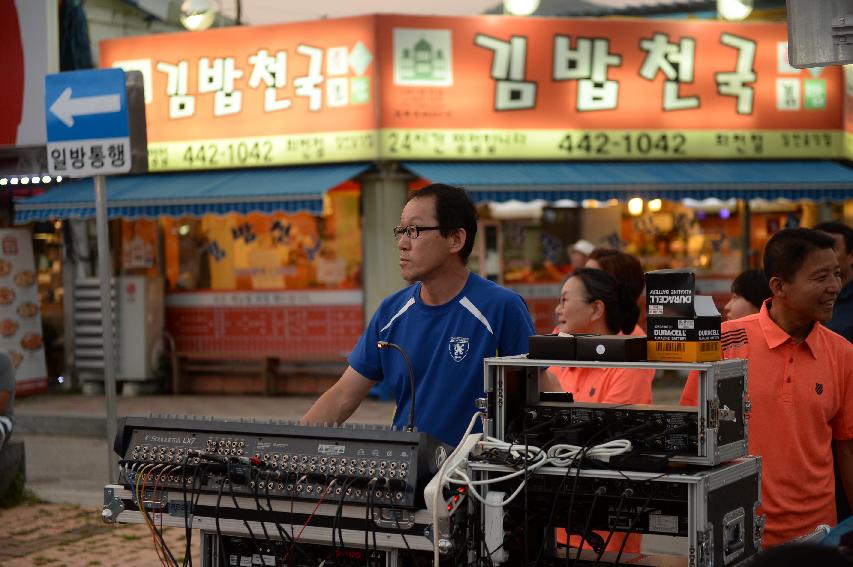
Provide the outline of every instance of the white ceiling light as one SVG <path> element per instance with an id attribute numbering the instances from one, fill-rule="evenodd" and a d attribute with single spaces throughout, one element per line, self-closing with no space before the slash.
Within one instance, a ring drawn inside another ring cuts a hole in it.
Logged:
<path id="1" fill-rule="evenodd" d="M 4 186 L 7 185 L 8 181 L 8 179 L 6 178 L 0 178 L 0 186 Z"/>
<path id="2" fill-rule="evenodd" d="M 21 178 L 20 179 L 20 183 L 23 185 L 25 185 L 29 183 L 29 177 L 23 177 Z"/>
<path id="3" fill-rule="evenodd" d="M 40 179 L 39 178 L 38 176 L 34 176 L 31 178 L 31 182 L 35 184 L 36 183 L 38 183 Z"/>
<path id="4" fill-rule="evenodd" d="M 202 31 L 208 29 L 213 24 L 220 9 L 218 4 L 213 0 L 185 0 L 181 5 L 180 21 L 187 30 L 194 31 Z"/>
<path id="5" fill-rule="evenodd" d="M 13 185 L 17 185 L 19 182 L 18 178 L 13 177 L 13 178 L 10 179 L 10 183 Z"/>
<path id="6" fill-rule="evenodd" d="M 719 17 L 725 20 L 734 21 L 740 21 L 746 19 L 752 12 L 754 5 L 754 0 L 717 0 L 717 12 Z"/>
<path id="7" fill-rule="evenodd" d="M 538 8 L 541 0 L 504 0 L 504 12 L 511 15 L 520 16 L 528 16 L 534 13 Z"/>
<path id="8" fill-rule="evenodd" d="M 41 178 L 42 183 L 50 183 L 51 181 L 51 177 L 46 175 Z"/>

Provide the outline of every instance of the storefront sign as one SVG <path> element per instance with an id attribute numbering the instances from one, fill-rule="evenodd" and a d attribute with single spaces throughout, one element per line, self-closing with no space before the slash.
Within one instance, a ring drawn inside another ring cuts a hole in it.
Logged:
<path id="1" fill-rule="evenodd" d="M 40 309 L 32 244 L 32 236 L 29 229 L 0 229 L 0 352 L 5 352 L 10 357 L 15 370 L 16 388 L 18 393 L 42 391 L 47 389 L 47 375 Z"/>
<path id="2" fill-rule="evenodd" d="M 787 37 L 785 24 L 736 24 L 705 21 L 522 19 L 499 17 L 452 18 L 379 16 L 381 117 L 381 154 L 388 159 L 647 159 L 840 157 L 842 153 L 842 86 L 839 68 L 795 69 L 787 64 Z"/>
<path id="3" fill-rule="evenodd" d="M 372 159 L 377 155 L 374 17 L 362 17 L 250 28 L 238 27 L 195 33 L 162 34 L 105 41 L 101 48 L 101 65 L 140 71 L 145 79 L 150 171 L 223 168 L 348 161 Z"/>
<path id="4" fill-rule="evenodd" d="M 787 64 L 787 34 L 785 24 L 737 24 L 708 21 L 580 20 L 553 18 L 385 16 L 381 15 L 293 24 L 108 40 L 102 46 L 102 65 L 141 70 L 146 79 L 150 169 L 157 170 L 253 166 L 372 159 L 649 159 L 839 157 L 843 154 L 842 79 L 839 67 L 799 70 Z"/>

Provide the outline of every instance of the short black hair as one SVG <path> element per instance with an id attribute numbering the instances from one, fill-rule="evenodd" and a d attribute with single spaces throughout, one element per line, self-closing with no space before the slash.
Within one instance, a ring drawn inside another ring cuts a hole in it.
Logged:
<path id="1" fill-rule="evenodd" d="M 595 260 L 599 265 L 601 269 L 608 273 L 627 287 L 634 299 L 638 301 L 645 286 L 643 267 L 637 258 L 629 254 L 613 248 L 595 248 L 589 256 L 589 260 Z"/>
<path id="2" fill-rule="evenodd" d="M 763 259 L 764 271 L 768 279 L 778 277 L 787 282 L 793 281 L 795 274 L 799 271 L 808 255 L 817 250 L 824 249 L 833 249 L 835 244 L 834 238 L 819 230 L 807 228 L 789 228 L 781 230 L 772 236 L 765 247 Z"/>
<path id="3" fill-rule="evenodd" d="M 440 232 L 442 236 L 447 237 L 455 230 L 462 228 L 466 233 L 465 243 L 459 253 L 461 259 L 465 264 L 472 251 L 477 231 L 478 216 L 476 207 L 468 194 L 463 188 L 440 183 L 434 183 L 415 191 L 410 194 L 408 201 L 418 198 L 423 198 L 431 196 L 435 197 L 435 212 L 438 225 L 444 228 Z"/>
<path id="4" fill-rule="evenodd" d="M 823 222 L 813 227 L 817 230 L 827 233 L 841 235 L 844 241 L 846 254 L 853 252 L 853 228 L 841 222 Z"/>
<path id="5" fill-rule="evenodd" d="M 614 334 L 621 332 L 628 335 L 633 331 L 639 318 L 639 308 L 628 287 L 603 270 L 592 268 L 579 268 L 570 277 L 577 277 L 582 281 L 587 293 L 587 302 L 591 303 L 597 300 L 601 300 L 605 308 L 605 321 L 609 331 Z"/>
<path id="6" fill-rule="evenodd" d="M 762 269 L 751 269 L 743 272 L 735 278 L 731 286 L 731 292 L 744 298 L 757 309 L 761 309 L 764 300 L 772 296 L 767 277 Z"/>

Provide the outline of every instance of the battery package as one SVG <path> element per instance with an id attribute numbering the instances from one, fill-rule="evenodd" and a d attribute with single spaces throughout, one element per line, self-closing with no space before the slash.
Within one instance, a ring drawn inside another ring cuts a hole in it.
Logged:
<path id="1" fill-rule="evenodd" d="M 659 270 L 646 273 L 647 303 L 647 359 L 651 361 L 678 362 L 710 362 L 721 359 L 720 331 L 722 318 L 710 296 L 695 295 L 695 274 L 688 270 Z"/>
<path id="2" fill-rule="evenodd" d="M 585 335 L 578 336 L 576 342 L 577 360 L 586 361 L 631 362 L 646 359 L 647 351 L 646 338 L 626 335 Z"/>

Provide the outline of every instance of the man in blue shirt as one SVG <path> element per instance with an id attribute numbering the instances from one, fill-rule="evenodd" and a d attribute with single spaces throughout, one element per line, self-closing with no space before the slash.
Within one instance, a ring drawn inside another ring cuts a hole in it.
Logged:
<path id="1" fill-rule="evenodd" d="M 394 348 L 378 348 L 381 341 L 400 347 L 411 360 L 415 386 L 414 427 L 452 445 L 459 442 L 476 408 L 475 400 L 483 396 L 483 358 L 527 353 L 528 337 L 536 332 L 526 305 L 519 295 L 468 271 L 466 263 L 472 250 L 477 228 L 477 209 L 463 189 L 435 183 L 413 193 L 401 213 L 400 226 L 394 228 L 402 277 L 412 284 L 386 298 L 378 308 L 348 360 L 349 366 L 335 385 L 322 395 L 302 418 L 301 423 L 341 423 L 351 416 L 377 381 L 390 380 L 398 404 L 393 424 L 400 429 L 408 425 L 411 406 L 410 376 L 405 356 Z"/>

